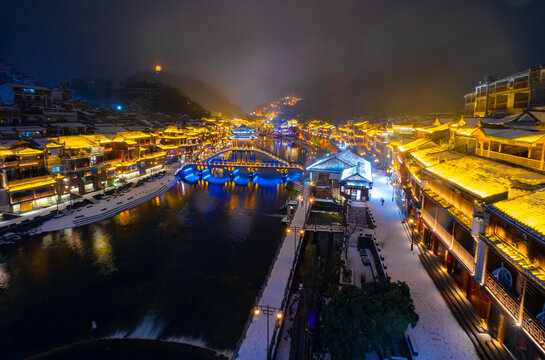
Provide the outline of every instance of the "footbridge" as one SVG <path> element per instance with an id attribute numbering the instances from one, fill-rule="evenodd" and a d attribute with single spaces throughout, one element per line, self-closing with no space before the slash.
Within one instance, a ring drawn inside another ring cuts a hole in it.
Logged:
<path id="1" fill-rule="evenodd" d="M 304 172 L 303 166 L 299 164 L 291 162 L 271 152 L 256 146 L 239 146 L 229 145 L 208 155 L 205 159 L 194 160 L 187 162 L 178 171 L 183 175 L 191 173 L 196 174 L 202 177 L 212 169 L 221 169 L 229 172 L 231 177 L 235 176 L 241 169 L 247 170 L 251 178 L 256 175 L 259 170 L 268 169 L 276 170 L 284 176 L 291 172 Z M 247 153 L 258 153 L 266 156 L 269 160 L 258 160 L 254 158 L 232 156 L 226 159 L 220 156 L 229 152 L 236 153 L 240 152 Z"/>

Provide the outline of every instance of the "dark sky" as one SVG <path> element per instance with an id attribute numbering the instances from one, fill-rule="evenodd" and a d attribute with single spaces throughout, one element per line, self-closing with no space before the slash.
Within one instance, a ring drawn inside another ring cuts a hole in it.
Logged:
<path id="1" fill-rule="evenodd" d="M 139 70 L 150 69 L 158 62 L 166 69 L 210 82 L 225 92 L 233 101 L 249 111 L 258 104 L 293 91 L 303 96 L 316 117 L 340 120 L 358 114 L 384 114 L 458 110 L 463 107 L 463 95 L 487 74 L 507 74 L 545 62 L 545 27 L 543 20 L 545 1 L 537 0 L 398 0 L 341 0 L 337 1 L 309 0 L 299 1 L 223 0 L 37 1 L 3 1 L 0 17 L 0 57 L 45 81 L 70 79 L 76 77 L 112 77 L 121 79 Z"/>

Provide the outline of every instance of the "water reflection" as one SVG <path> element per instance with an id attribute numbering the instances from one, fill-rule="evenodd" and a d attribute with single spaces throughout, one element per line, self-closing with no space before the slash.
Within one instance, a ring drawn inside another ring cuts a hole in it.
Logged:
<path id="1" fill-rule="evenodd" d="M 241 333 L 254 299 L 265 277 L 283 232 L 277 214 L 286 196 L 284 185 L 273 182 L 271 187 L 266 181 L 239 186 L 232 181 L 224 185 L 215 185 L 201 181 L 191 185 L 179 182 L 164 195 L 105 221 L 83 227 L 30 237 L 0 258 L 0 341 L 1 357 L 17 359 L 43 350 L 91 337 L 91 321 L 98 323 L 97 336 L 107 336 L 119 331 L 128 335 L 136 330 L 148 314 L 152 313 L 156 323 L 164 324 L 155 336 L 162 338 L 203 338 L 210 346 L 232 349 Z"/>
<path id="2" fill-rule="evenodd" d="M 10 277 L 7 271 L 7 264 L 4 262 L 0 262 L 0 288 L 5 288 L 8 286 Z"/>
<path id="3" fill-rule="evenodd" d="M 106 275 L 116 270 L 115 264 L 109 237 L 108 235 L 103 233 L 102 229 L 98 228 L 96 232 L 93 243 L 93 253 L 95 258 L 94 261 L 95 264 L 98 268 L 101 274 Z"/>

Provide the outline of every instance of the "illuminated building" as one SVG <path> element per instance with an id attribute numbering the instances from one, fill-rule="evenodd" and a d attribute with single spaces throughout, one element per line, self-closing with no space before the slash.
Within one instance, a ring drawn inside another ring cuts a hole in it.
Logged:
<path id="1" fill-rule="evenodd" d="M 325 193 L 329 192 L 333 197 L 338 198 L 343 197 L 347 199 L 360 200 L 365 200 L 369 198 L 369 191 L 372 187 L 372 181 L 371 164 L 366 160 L 354 154 L 349 149 L 331 156 L 318 160 L 305 169 L 310 172 L 310 180 L 316 184 L 316 188 L 321 190 Z"/>
<path id="2" fill-rule="evenodd" d="M 96 181 L 97 172 L 105 166 L 104 157 L 104 147 L 98 142 L 93 139 L 83 136 L 64 136 L 56 138 L 51 138 L 50 143 L 46 145 L 46 158 L 45 166 L 51 174 L 61 174 L 65 175 L 66 179 L 64 183 L 65 187 L 64 192 L 68 193 L 72 190 L 80 194 L 100 189 Z"/>
<path id="3" fill-rule="evenodd" d="M 499 117 L 516 113 L 525 109 L 545 106 L 545 66 L 541 65 L 520 72 L 496 79 L 488 78 L 476 86 L 474 92 L 464 95 L 464 115 L 471 117 Z"/>
<path id="4" fill-rule="evenodd" d="M 437 259 L 456 284 L 460 293 L 471 303 L 490 333 L 508 348 L 517 358 L 532 359 L 545 356 L 545 340 L 545 232 L 545 175 L 534 171 L 537 167 L 527 162 L 530 152 L 532 158 L 541 156 L 543 136 L 539 130 L 473 127 L 461 120 L 458 124 L 450 124 L 451 140 L 440 145 L 424 136 L 404 145 L 398 146 L 394 161 L 398 184 L 407 210 L 406 216 L 416 220 L 416 233 L 422 237 L 424 247 L 436 255 Z M 501 158 L 493 153 L 509 152 L 513 156 Z M 529 123 L 528 117 L 522 123 Z"/>
<path id="5" fill-rule="evenodd" d="M 505 345 L 518 359 L 532 359 L 544 356 L 545 352 L 545 193 L 544 189 L 534 192 L 522 190 L 519 196 L 485 206 L 487 224 L 485 230 L 480 233 L 480 246 L 484 247 L 482 275 L 485 293 L 492 300 L 487 322 L 491 333 L 497 337 L 501 337 Z M 521 348 L 521 342 L 528 345 Z"/>
<path id="6" fill-rule="evenodd" d="M 259 138 L 255 134 L 256 131 L 244 124 L 232 130 L 230 138 L 235 144 L 242 145 L 248 145 Z"/>
<path id="7" fill-rule="evenodd" d="M 58 191 L 58 183 L 59 179 L 54 175 L 48 175 L 44 168 L 44 150 L 29 148 L 27 141 L 20 141 L 7 148 L 0 149 L 0 208 L 4 211 L 15 213 L 23 212 L 55 204 Z"/>

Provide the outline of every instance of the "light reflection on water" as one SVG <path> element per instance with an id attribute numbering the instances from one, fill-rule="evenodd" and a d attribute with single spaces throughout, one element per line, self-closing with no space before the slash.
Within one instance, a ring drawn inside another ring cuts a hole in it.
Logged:
<path id="1" fill-rule="evenodd" d="M 263 175 L 262 179 L 271 181 L 240 186 L 231 181 L 223 185 L 216 185 L 201 181 L 193 185 L 177 182 L 169 192 L 136 208 L 125 211 L 108 220 L 82 227 L 33 236 L 0 257 L 0 349 L 7 358 L 20 358 L 43 350 L 91 337 L 91 321 L 98 323 L 97 336 L 107 336 L 118 331 L 132 334 L 151 311 L 157 322 L 165 325 L 156 336 L 163 338 L 201 338 L 212 347 L 232 348 L 239 337 L 254 299 L 263 281 L 283 231 L 277 214 L 286 196 L 284 186 Z"/>

